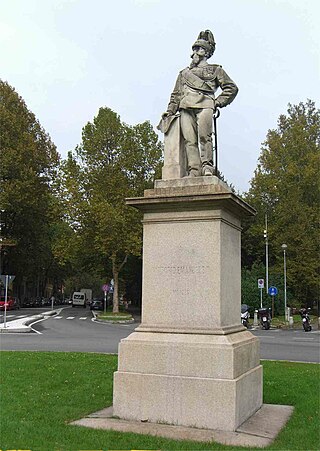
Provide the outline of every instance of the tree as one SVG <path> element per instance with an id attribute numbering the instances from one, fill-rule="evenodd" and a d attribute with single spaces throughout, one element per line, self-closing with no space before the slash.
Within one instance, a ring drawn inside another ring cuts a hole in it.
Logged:
<path id="1" fill-rule="evenodd" d="M 255 261 L 263 261 L 264 255 L 264 247 L 263 234 L 265 213 L 268 215 L 268 223 L 270 258 L 270 265 L 274 267 L 280 275 L 283 270 L 283 256 L 281 248 L 282 243 L 287 243 L 287 282 L 296 300 L 305 303 L 316 300 L 319 293 L 319 232 L 318 228 L 319 220 L 319 155 L 320 133 L 320 112 L 312 101 L 308 100 L 305 104 L 289 105 L 287 115 L 280 115 L 277 129 L 269 131 L 265 142 L 262 148 L 257 169 L 251 183 L 250 191 L 245 195 L 245 200 L 258 210 L 256 220 L 251 220 L 246 223 L 243 238 L 243 261 L 249 266 Z"/>
<path id="2" fill-rule="evenodd" d="M 4 271 L 16 275 L 16 285 L 24 281 L 24 285 L 30 283 L 32 287 L 36 286 L 36 291 L 39 295 L 39 288 L 45 276 L 52 267 L 51 241 L 52 207 L 51 185 L 59 162 L 59 157 L 54 145 L 32 112 L 28 110 L 24 101 L 8 83 L 0 80 L 0 115 L 1 177 L 0 204 L 2 213 L 1 224 L 1 235 L 16 244 L 6 249 L 7 255 L 4 261 Z"/>
<path id="3" fill-rule="evenodd" d="M 100 108 L 97 116 L 83 128 L 82 143 L 77 147 L 76 152 L 80 170 L 77 176 L 81 198 L 76 201 L 77 207 L 77 214 L 78 232 L 86 249 L 93 248 L 100 261 L 107 257 L 111 263 L 111 270 L 114 281 L 113 308 L 114 312 L 119 312 L 119 274 L 127 261 L 129 255 L 141 256 L 142 242 L 141 216 L 139 212 L 127 206 L 125 202 L 126 197 L 142 196 L 145 188 L 150 187 L 155 176 L 160 170 L 162 151 L 162 146 L 148 121 L 132 127 L 120 121 L 120 117 L 109 108 Z"/>

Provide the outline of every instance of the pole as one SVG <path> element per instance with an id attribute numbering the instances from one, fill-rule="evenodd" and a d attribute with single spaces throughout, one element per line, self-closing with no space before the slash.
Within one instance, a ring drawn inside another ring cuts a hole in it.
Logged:
<path id="1" fill-rule="evenodd" d="M 286 251 L 284 248 L 284 296 L 285 314 L 285 321 L 287 321 L 287 295 L 286 278 Z"/>
<path id="2" fill-rule="evenodd" d="M 272 296 L 272 318 L 274 318 L 274 296 Z"/>
<path id="3" fill-rule="evenodd" d="M 214 132 L 214 158 L 215 170 L 215 174 L 218 178 L 218 149 L 217 130 L 217 119 L 220 115 L 220 111 L 218 110 L 216 110 L 213 116 Z"/>
<path id="4" fill-rule="evenodd" d="M 268 273 L 268 229 L 267 212 L 265 215 L 265 235 L 266 243 L 265 241 L 266 251 L 266 291 L 268 292 L 269 287 L 268 278 L 269 274 Z"/>
<path id="5" fill-rule="evenodd" d="M 104 291 L 104 313 L 106 316 L 106 305 L 107 295 L 107 291 Z"/>
<path id="6" fill-rule="evenodd" d="M 8 281 L 9 277 L 10 276 L 6 275 L 5 280 L 5 301 L 4 318 L 4 328 L 6 328 L 6 319 L 7 305 L 8 289 Z"/>
<path id="7" fill-rule="evenodd" d="M 262 297 L 262 288 L 260 288 L 260 307 L 263 308 Z"/>

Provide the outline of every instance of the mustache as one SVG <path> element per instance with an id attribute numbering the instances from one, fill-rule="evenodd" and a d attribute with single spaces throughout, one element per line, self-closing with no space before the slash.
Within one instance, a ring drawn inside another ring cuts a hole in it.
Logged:
<path id="1" fill-rule="evenodd" d="M 192 67 L 198 65 L 200 61 L 200 59 L 199 55 L 198 55 L 195 53 L 194 53 L 190 56 L 192 57 L 192 61 L 191 65 Z"/>

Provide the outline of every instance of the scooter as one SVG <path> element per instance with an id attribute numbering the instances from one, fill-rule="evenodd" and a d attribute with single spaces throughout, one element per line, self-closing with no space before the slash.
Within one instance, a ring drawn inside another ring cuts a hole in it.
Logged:
<path id="1" fill-rule="evenodd" d="M 244 304 L 242 304 L 241 307 L 241 322 L 244 327 L 248 328 L 249 326 L 249 321 L 250 315 L 248 309 L 249 311 L 249 309 L 248 305 Z"/>
<path id="2" fill-rule="evenodd" d="M 271 321 L 270 309 L 268 308 L 262 308 L 258 309 L 258 314 L 260 321 L 260 325 L 261 325 L 263 329 L 267 330 L 270 329 Z"/>
<path id="3" fill-rule="evenodd" d="M 310 308 L 306 309 L 307 308 L 303 308 L 299 311 L 302 319 L 302 323 L 304 331 L 307 332 L 311 331 L 312 330 L 312 326 L 310 324 L 310 320 L 309 313 L 311 309 Z"/>

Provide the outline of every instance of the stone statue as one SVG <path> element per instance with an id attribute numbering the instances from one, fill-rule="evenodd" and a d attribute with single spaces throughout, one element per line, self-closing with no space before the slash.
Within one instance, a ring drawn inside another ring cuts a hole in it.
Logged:
<path id="1" fill-rule="evenodd" d="M 186 160 L 186 173 L 188 177 L 205 176 L 210 176 L 214 174 L 212 135 L 213 131 L 213 116 L 219 108 L 225 107 L 233 101 L 239 89 L 219 64 L 208 64 L 207 60 L 212 56 L 215 50 L 215 40 L 210 30 L 201 31 L 192 47 L 191 62 L 190 66 L 182 70 L 179 74 L 166 111 L 163 115 L 158 128 L 166 134 L 175 118 L 180 115 L 180 126 L 184 144 Z M 215 92 L 220 88 L 222 92 L 215 99 Z"/>

